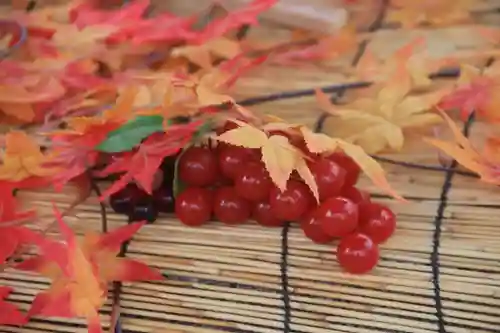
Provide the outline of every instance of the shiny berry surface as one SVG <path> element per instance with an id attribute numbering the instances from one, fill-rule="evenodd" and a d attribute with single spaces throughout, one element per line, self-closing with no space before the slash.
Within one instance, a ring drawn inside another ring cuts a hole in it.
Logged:
<path id="1" fill-rule="evenodd" d="M 314 204 L 314 199 L 307 185 L 297 180 L 290 179 L 287 183 L 287 186 L 286 190 L 282 192 L 281 190 L 274 186 L 271 189 L 269 197 L 269 201 L 273 215 L 280 220 L 289 221 L 298 221 L 310 208 Z"/>
<path id="2" fill-rule="evenodd" d="M 135 204 L 132 209 L 129 213 L 129 222 L 144 221 L 145 219 L 148 223 L 152 223 L 157 220 L 158 215 L 158 211 L 155 206 L 151 198 L 146 197 L 146 198 L 141 199 L 137 202 Z"/>
<path id="3" fill-rule="evenodd" d="M 251 201 L 263 201 L 268 199 L 269 193 L 273 184 L 271 179 L 267 171 L 264 167 L 262 163 L 252 163 L 247 163 L 241 167 L 241 168 L 234 178 L 234 183 L 237 194 L 244 198 Z"/>
<path id="4" fill-rule="evenodd" d="M 209 221 L 212 213 L 213 200 L 212 198 L 213 194 L 210 190 L 201 188 L 192 187 L 186 189 L 178 195 L 175 201 L 175 213 L 179 220 L 184 224 L 190 226 L 199 226 Z"/>
<path id="5" fill-rule="evenodd" d="M 341 267 L 346 271 L 353 274 L 362 274 L 370 272 L 377 264 L 379 259 L 379 250 L 377 244 L 373 242 L 371 238 L 366 235 L 359 233 L 354 233 L 342 239 L 337 248 L 337 259 Z"/>
<path id="6" fill-rule="evenodd" d="M 396 215 L 386 206 L 375 203 L 372 203 L 361 206 L 362 212 L 360 215 L 360 222 L 358 230 L 372 238 L 375 243 L 379 244 L 387 241 L 394 232 L 396 228 Z"/>
<path id="7" fill-rule="evenodd" d="M 346 171 L 344 179 L 344 187 L 350 187 L 354 186 L 357 182 L 359 178 L 360 172 L 361 170 L 357 163 L 351 158 L 343 153 L 335 153 L 328 156 L 328 158 L 338 164 L 342 168 Z"/>
<path id="8" fill-rule="evenodd" d="M 337 164 L 333 160 L 325 158 L 317 158 L 313 163 L 309 163 L 309 167 L 315 179 L 318 189 L 319 193 L 320 201 L 323 201 L 331 197 L 338 196 L 341 192 L 344 182 L 346 171 Z"/>
<path id="9" fill-rule="evenodd" d="M 250 150 L 242 147 L 226 145 L 219 149 L 218 162 L 219 168 L 223 176 L 230 179 L 234 179 L 237 174 L 241 169 L 244 166 L 253 159 L 255 159 L 254 153 Z"/>
<path id="10" fill-rule="evenodd" d="M 343 197 L 336 197 L 334 198 L 330 198 L 323 202 L 314 212 L 315 216 L 320 222 L 324 232 L 332 237 L 342 237 L 347 235 L 354 231 L 358 225 L 358 206 L 349 200 Z"/>
<path id="11" fill-rule="evenodd" d="M 245 222 L 250 218 L 251 212 L 251 204 L 246 200 L 240 197 L 237 193 L 234 187 L 221 187 L 215 191 L 213 208 L 216 219 L 227 224 L 236 224 Z"/>
<path id="12" fill-rule="evenodd" d="M 190 147 L 180 157 L 178 163 L 178 168 L 179 178 L 185 183 L 190 186 L 207 186 L 212 184 L 217 180 L 219 171 L 217 157 L 213 151 L 204 147 Z"/>
<path id="13" fill-rule="evenodd" d="M 116 213 L 121 214 L 127 214 L 132 211 L 133 207 L 138 200 L 146 195 L 145 193 L 134 184 L 130 184 L 126 186 L 126 187 L 110 196 L 109 201 L 110 206 Z"/>
<path id="14" fill-rule="evenodd" d="M 252 218 L 258 223 L 263 226 L 268 227 L 279 227 L 283 226 L 285 222 L 276 218 L 272 213 L 270 204 L 267 202 L 261 202 L 254 204 L 252 211 Z"/>
<path id="15" fill-rule="evenodd" d="M 359 189 L 355 187 L 348 187 L 342 189 L 342 193 L 341 196 L 345 197 L 353 202 L 358 205 L 370 203 L 371 199 L 370 194 L 367 192 Z"/>
<path id="16" fill-rule="evenodd" d="M 331 242 L 335 238 L 325 233 L 323 229 L 319 220 L 315 217 L 313 211 L 312 213 L 307 214 L 306 218 L 303 219 L 300 225 L 303 232 L 305 236 L 314 242 L 319 244 L 323 244 Z"/>
<path id="17" fill-rule="evenodd" d="M 175 209 L 175 201 L 172 188 L 170 187 L 161 187 L 153 192 L 153 201 L 155 205 L 159 212 L 166 213 L 173 213 Z"/>

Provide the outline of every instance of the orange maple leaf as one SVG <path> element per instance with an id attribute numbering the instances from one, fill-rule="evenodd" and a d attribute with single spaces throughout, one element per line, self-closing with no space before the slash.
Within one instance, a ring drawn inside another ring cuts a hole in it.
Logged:
<path id="1" fill-rule="evenodd" d="M 39 315 L 43 316 L 72 317 L 82 317 L 87 319 L 89 326 L 89 333 L 101 333 L 101 326 L 98 311 L 106 300 L 109 281 L 120 281 L 159 280 L 165 279 L 161 273 L 151 269 L 146 264 L 130 259 L 117 257 L 122 243 L 132 237 L 145 223 L 138 223 L 130 224 L 105 234 L 90 233 L 86 234 L 82 242 L 78 241 L 71 229 L 63 222 L 61 213 L 54 206 L 54 211 L 61 232 L 66 243 L 57 242 L 46 239 L 39 240 L 37 245 L 41 248 L 43 255 L 28 259 L 15 267 L 19 269 L 38 272 L 52 280 L 52 285 L 47 291 L 39 293 L 35 298 L 28 313 L 28 317 Z"/>
<path id="2" fill-rule="evenodd" d="M 457 161 L 461 165 L 479 175 L 480 179 L 485 182 L 500 185 L 500 138 L 496 137 L 490 137 L 486 142 L 482 152 L 475 148 L 469 140 L 463 135 L 461 131 L 452 119 L 443 112 L 441 113 L 448 124 L 454 136 L 455 142 L 451 142 L 440 140 L 433 138 L 424 138 L 424 141 L 436 147 Z"/>
<path id="3" fill-rule="evenodd" d="M 58 168 L 52 168 L 43 166 L 51 159 L 43 154 L 38 144 L 24 132 L 20 131 L 12 131 L 6 134 L 5 139 L 6 148 L 2 158 L 3 163 L 0 167 L 0 179 L 13 181 L 15 182 L 24 180 L 33 177 L 45 177 L 50 176 L 58 172 Z"/>

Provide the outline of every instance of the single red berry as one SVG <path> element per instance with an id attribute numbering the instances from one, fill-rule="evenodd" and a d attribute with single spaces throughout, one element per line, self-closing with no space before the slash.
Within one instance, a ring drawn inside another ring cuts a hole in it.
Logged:
<path id="1" fill-rule="evenodd" d="M 289 221 L 297 221 L 310 209 L 314 202 L 314 198 L 307 185 L 302 182 L 292 179 L 287 181 L 287 188 L 283 192 L 278 188 L 274 186 L 271 189 L 269 197 L 269 201 L 273 215 L 280 220 Z"/>
<path id="2" fill-rule="evenodd" d="M 251 212 L 251 206 L 249 202 L 239 196 L 233 187 L 222 187 L 216 190 L 214 198 L 214 213 L 216 218 L 220 221 L 227 224 L 235 224 L 245 222 L 250 218 Z"/>
<path id="3" fill-rule="evenodd" d="M 310 212 L 306 217 L 301 223 L 301 227 L 306 237 L 310 239 L 314 242 L 319 244 L 323 244 L 331 242 L 334 238 L 325 233 L 321 225 L 320 221 L 315 217 L 314 212 Z"/>
<path id="4" fill-rule="evenodd" d="M 359 206 L 363 204 L 370 203 L 371 198 L 369 193 L 365 191 L 359 189 L 355 187 L 349 187 L 345 188 L 345 186 L 342 190 L 341 196 L 342 196 L 350 200 Z M 361 215 L 361 210 L 360 213 Z"/>
<path id="5" fill-rule="evenodd" d="M 257 163 L 249 163 L 242 165 L 240 170 L 236 174 L 234 178 L 234 183 L 236 191 L 241 197 L 251 201 L 262 201 L 267 199 L 273 183 L 267 171 L 264 167 L 262 163 Z"/>
<path id="6" fill-rule="evenodd" d="M 358 164 L 350 157 L 343 153 L 334 153 L 327 157 L 335 162 L 342 168 L 346 171 L 344 182 L 344 187 L 352 187 L 357 183 L 361 170 Z"/>
<path id="7" fill-rule="evenodd" d="M 337 259 L 342 268 L 351 274 L 363 274 L 369 272 L 376 266 L 379 259 L 379 250 L 377 244 L 368 236 L 361 233 L 355 233 L 342 238 L 337 248 Z"/>
<path id="8" fill-rule="evenodd" d="M 349 200 L 343 197 L 336 197 L 334 198 L 330 198 L 323 202 L 314 212 L 315 217 L 319 220 L 325 233 L 333 237 L 343 237 L 353 232 L 356 228 L 358 224 L 358 206 Z"/>
<path id="9" fill-rule="evenodd" d="M 344 179 L 347 172 L 343 169 L 336 163 L 330 159 L 324 158 L 319 158 L 309 164 L 309 168 L 315 179 L 318 189 L 320 200 L 321 202 L 331 197 L 334 197 L 339 195 L 344 184 Z"/>
<path id="10" fill-rule="evenodd" d="M 284 225 L 284 221 L 277 219 L 272 213 L 270 204 L 267 202 L 259 202 L 253 206 L 252 214 L 252 218 L 258 223 L 263 226 L 270 227 L 280 227 Z"/>
<path id="11" fill-rule="evenodd" d="M 181 193 L 177 197 L 175 201 L 175 213 L 181 222 L 189 226 L 199 226 L 210 220 L 212 209 L 212 193 L 207 189 L 192 187 L 191 188 L 187 188 Z"/>
<path id="12" fill-rule="evenodd" d="M 373 241 L 378 244 L 382 243 L 389 239 L 396 229 L 396 215 L 386 206 L 375 203 L 370 203 L 361 206 L 360 222 L 358 230 L 372 238 Z"/>
<path id="13" fill-rule="evenodd" d="M 178 171 L 180 179 L 188 185 L 193 186 L 207 186 L 212 184 L 218 179 L 218 165 L 217 158 L 212 150 L 204 147 L 190 147 L 180 157 L 178 164 Z"/>
<path id="14" fill-rule="evenodd" d="M 244 165 L 249 162 L 256 159 L 255 154 L 252 150 L 236 146 L 228 145 L 223 147 L 219 151 L 218 158 L 218 162 L 222 175 L 230 179 L 234 179 L 234 178 Z"/>

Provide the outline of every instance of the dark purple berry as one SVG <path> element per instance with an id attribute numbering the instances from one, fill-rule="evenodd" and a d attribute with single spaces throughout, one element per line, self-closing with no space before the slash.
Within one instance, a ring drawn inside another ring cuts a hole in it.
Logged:
<path id="1" fill-rule="evenodd" d="M 153 192 L 153 200 L 156 208 L 159 212 L 166 213 L 173 213 L 175 208 L 175 201 L 172 188 L 171 186 L 161 187 Z"/>
<path id="2" fill-rule="evenodd" d="M 129 213 L 129 222 L 147 221 L 147 223 L 152 223 L 157 220 L 158 215 L 158 211 L 153 202 L 150 198 L 145 198 L 140 200 L 134 205 L 132 209 Z"/>
<path id="3" fill-rule="evenodd" d="M 121 214 L 128 214 L 132 209 L 136 202 L 144 196 L 144 192 L 140 189 L 134 184 L 128 184 L 126 187 L 110 196 L 109 203 L 111 207 L 116 213 Z"/>

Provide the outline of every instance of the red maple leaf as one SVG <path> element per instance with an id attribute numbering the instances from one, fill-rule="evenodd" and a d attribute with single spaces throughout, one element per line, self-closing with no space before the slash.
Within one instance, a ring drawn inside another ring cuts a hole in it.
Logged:
<path id="1" fill-rule="evenodd" d="M 279 1 L 276 0 L 253 0 L 243 8 L 229 13 L 223 18 L 215 20 L 209 23 L 197 37 L 192 41 L 197 44 L 201 44 L 211 39 L 222 36 L 228 32 L 239 28 L 245 25 L 255 25 L 258 21 L 257 19 L 258 15 L 272 7 Z"/>
<path id="2" fill-rule="evenodd" d="M 103 24 L 118 25 L 126 23 L 133 23 L 139 21 L 141 21 L 144 14 L 150 4 L 150 0 L 136 0 L 126 4 L 120 9 L 113 11 L 104 10 L 100 9 L 91 2 L 84 2 L 76 6 L 70 10 L 70 19 L 77 27 L 82 28 L 86 26 L 93 25 Z"/>
<path id="3" fill-rule="evenodd" d="M 135 152 L 127 152 L 118 157 L 105 168 L 97 173 L 98 176 L 107 176 L 111 174 L 121 173 L 126 172 L 123 176 L 110 187 L 103 192 L 100 200 L 104 200 L 112 194 L 122 189 L 130 182 L 134 180 L 148 193 L 152 194 L 152 185 L 155 173 L 160 166 L 165 157 L 176 154 L 180 150 L 189 143 L 193 135 L 202 122 L 198 121 L 185 125 L 170 126 L 167 133 L 156 133 L 147 138 L 139 147 Z"/>
<path id="4" fill-rule="evenodd" d="M 27 260 L 15 267 L 19 269 L 38 272 L 52 280 L 52 285 L 48 290 L 37 294 L 28 313 L 28 318 L 33 316 L 62 317 L 83 317 L 87 319 L 89 327 L 89 332 L 96 333 L 102 332 L 98 311 L 105 302 L 108 290 L 108 286 L 111 281 L 125 281 L 160 280 L 164 279 L 162 274 L 150 268 L 145 264 L 131 259 L 117 257 L 120 249 L 121 243 L 131 238 L 145 223 L 138 223 L 130 224 L 105 234 L 87 233 L 82 242 L 78 242 L 73 232 L 62 219 L 61 213 L 54 206 L 54 211 L 64 243 L 42 238 L 37 243 L 43 254 Z"/>
<path id="5" fill-rule="evenodd" d="M 500 98 L 497 91 L 500 86 L 500 82 L 495 76 L 489 76 L 489 69 L 480 70 L 471 66 L 463 65 L 461 68 L 461 74 L 458 82 L 454 90 L 448 95 L 443 98 L 437 106 L 444 110 L 459 110 L 461 119 L 465 122 L 474 111 L 478 116 L 493 122 L 500 122 L 500 117 L 498 110 L 500 103 Z"/>
<path id="6" fill-rule="evenodd" d="M 73 131 L 57 132 L 52 134 L 52 141 L 55 147 L 52 152 L 53 158 L 48 165 L 61 167 L 64 170 L 53 177 L 52 180 L 56 189 L 60 190 L 71 180 L 81 175 L 96 164 L 100 153 L 94 150 L 95 146 L 105 140 L 109 132 L 119 127 L 121 123 L 109 122 L 101 123 L 97 122 L 89 124 L 85 129 L 78 131 Z"/>
<path id="7" fill-rule="evenodd" d="M 4 286 L 0 286 L 0 325 L 23 325 L 28 321 L 25 315 L 19 311 L 17 307 L 10 303 L 5 301 L 5 298 L 9 296 L 9 295 L 13 290 L 12 288 Z"/>

